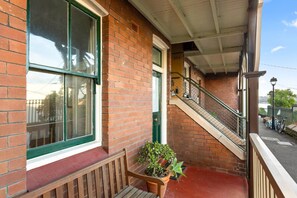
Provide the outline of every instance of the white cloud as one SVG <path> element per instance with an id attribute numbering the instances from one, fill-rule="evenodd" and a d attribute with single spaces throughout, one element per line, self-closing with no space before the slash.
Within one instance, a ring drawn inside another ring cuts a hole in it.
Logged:
<path id="1" fill-rule="evenodd" d="M 285 48 L 284 46 L 278 46 L 276 47 L 275 47 L 271 49 L 271 53 L 273 53 Z"/>
<path id="2" fill-rule="evenodd" d="M 294 19 L 296 20 L 291 20 L 293 21 L 289 22 L 285 20 L 282 21 L 283 24 L 287 26 L 296 27 L 297 29 L 297 19 Z"/>

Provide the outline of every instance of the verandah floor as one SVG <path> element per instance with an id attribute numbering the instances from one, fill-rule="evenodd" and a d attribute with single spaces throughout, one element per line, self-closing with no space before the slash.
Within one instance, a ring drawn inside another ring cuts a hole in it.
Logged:
<path id="1" fill-rule="evenodd" d="M 236 176 L 223 173 L 216 172 L 211 170 L 191 166 L 187 166 L 185 173 L 186 177 L 181 177 L 178 181 L 170 180 L 166 191 L 165 198 L 248 198 L 248 185 L 247 181 L 245 177 Z"/>

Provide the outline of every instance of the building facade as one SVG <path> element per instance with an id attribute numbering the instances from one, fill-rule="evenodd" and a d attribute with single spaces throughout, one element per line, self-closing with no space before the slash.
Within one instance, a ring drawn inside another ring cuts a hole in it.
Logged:
<path id="1" fill-rule="evenodd" d="M 188 59 L 178 48 L 171 39 L 150 21 L 148 15 L 143 13 L 135 1 L 117 0 L 53 0 L 49 1 L 33 0 L 0 0 L 0 197 L 12 197 L 39 187 L 89 165 L 123 149 L 127 148 L 132 170 L 141 171 L 142 167 L 134 161 L 141 146 L 147 141 L 155 140 L 172 146 L 180 160 L 193 165 L 197 165 L 233 174 L 246 175 L 246 159 L 241 158 L 229 147 L 221 141 L 202 124 L 198 122 L 179 107 L 169 101 L 180 94 L 173 90 L 172 72 L 178 72 L 186 78 L 191 78 L 203 88 L 207 89 L 229 106 L 241 112 L 238 81 L 247 79 L 237 74 L 249 65 L 247 56 L 242 55 L 250 46 L 246 43 L 238 52 L 236 71 L 228 72 L 219 70 L 210 75 L 204 67 L 199 69 L 192 59 Z M 191 96 L 200 104 L 207 106 L 208 98 L 198 91 Z M 243 40 L 248 39 L 245 35 L 249 30 L 240 35 Z M 185 83 L 184 87 L 191 88 L 190 84 Z M 243 1 L 248 7 L 250 1 Z M 246 71 L 255 71 L 256 67 Z M 246 64 L 239 64 L 242 59 Z M 248 17 L 244 23 L 249 23 Z M 245 131 L 250 131 L 248 125 Z M 246 101 L 248 96 L 243 95 Z"/>

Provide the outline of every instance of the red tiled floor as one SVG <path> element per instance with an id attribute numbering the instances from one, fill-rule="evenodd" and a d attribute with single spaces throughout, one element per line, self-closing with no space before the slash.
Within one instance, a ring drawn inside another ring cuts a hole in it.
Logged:
<path id="1" fill-rule="evenodd" d="M 248 198 L 248 186 L 247 181 L 245 177 L 236 176 L 205 169 L 197 167 L 188 166 L 184 172 L 187 177 L 181 177 L 178 181 L 170 180 L 166 191 L 165 198 Z"/>

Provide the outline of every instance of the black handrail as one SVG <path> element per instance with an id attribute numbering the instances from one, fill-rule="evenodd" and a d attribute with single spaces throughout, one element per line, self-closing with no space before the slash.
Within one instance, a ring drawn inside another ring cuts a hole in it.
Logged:
<path id="1" fill-rule="evenodd" d="M 241 115 L 241 113 L 236 112 L 234 109 L 227 105 L 221 100 L 212 94 L 204 88 L 202 87 L 196 82 L 190 78 L 187 78 L 180 74 L 181 73 L 175 72 L 171 72 L 171 74 L 176 74 L 178 75 L 192 84 L 194 84 L 196 88 L 197 88 L 204 93 L 210 97 L 218 103 L 227 110 L 238 117 L 242 119 L 246 119 L 245 117 Z"/>

